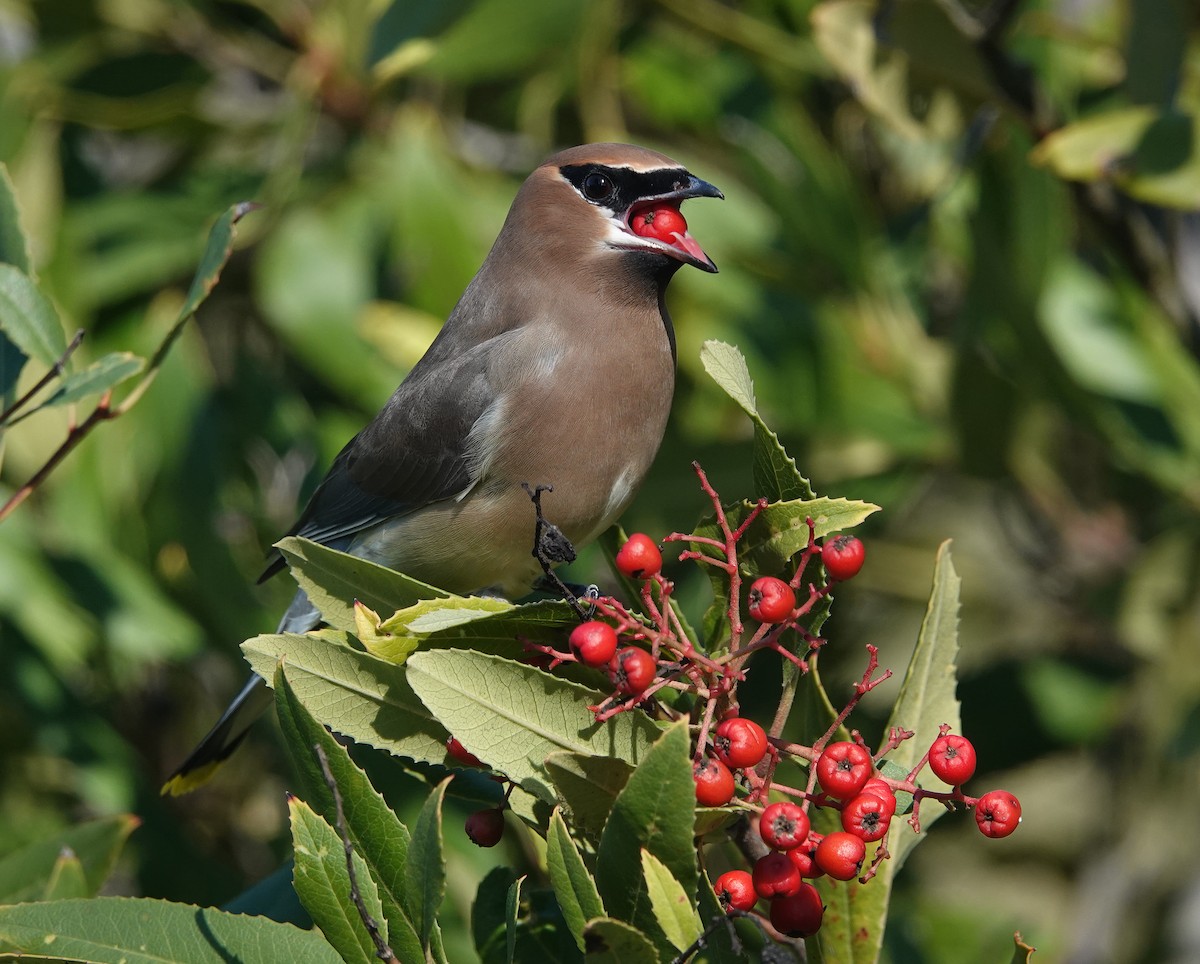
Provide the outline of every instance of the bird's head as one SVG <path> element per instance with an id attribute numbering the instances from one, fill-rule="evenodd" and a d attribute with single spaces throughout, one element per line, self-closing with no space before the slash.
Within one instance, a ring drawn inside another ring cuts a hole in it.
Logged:
<path id="1" fill-rule="evenodd" d="M 514 214 L 519 213 L 521 234 L 552 250 L 557 259 L 569 258 L 594 266 L 597 259 L 640 264 L 651 274 L 668 276 L 683 263 L 714 273 L 717 267 L 692 237 L 678 211 L 683 200 L 696 197 L 724 197 L 715 186 L 697 177 L 669 157 L 650 150 L 626 144 L 600 143 L 574 147 L 551 156 L 527 179 L 514 206 Z M 649 227 L 657 214 L 660 227 Z"/>

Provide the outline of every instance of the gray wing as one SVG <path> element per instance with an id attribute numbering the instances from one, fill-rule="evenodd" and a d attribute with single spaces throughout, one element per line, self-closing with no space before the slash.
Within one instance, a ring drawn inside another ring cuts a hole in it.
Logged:
<path id="1" fill-rule="evenodd" d="M 374 419 L 342 449 L 289 534 L 343 549 L 351 536 L 387 519 L 413 512 L 428 504 L 462 494 L 473 482 L 470 434 L 472 428 L 496 398 L 488 376 L 488 360 L 505 336 L 501 335 L 452 357 L 444 344 L 431 349 L 406 378 Z M 259 582 L 282 570 L 286 563 L 276 550 Z"/>

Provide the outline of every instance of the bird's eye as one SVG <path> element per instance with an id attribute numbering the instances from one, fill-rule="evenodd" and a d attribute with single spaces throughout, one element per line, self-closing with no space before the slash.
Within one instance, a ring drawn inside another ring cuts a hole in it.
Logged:
<path id="1" fill-rule="evenodd" d="M 583 179 L 582 187 L 585 197 L 591 201 L 598 202 L 611 198 L 614 192 L 614 185 L 610 178 L 600 172 L 592 172 Z"/>

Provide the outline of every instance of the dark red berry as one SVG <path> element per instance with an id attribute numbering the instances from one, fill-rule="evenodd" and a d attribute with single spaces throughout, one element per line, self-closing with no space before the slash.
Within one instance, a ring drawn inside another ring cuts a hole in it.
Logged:
<path id="1" fill-rule="evenodd" d="M 760 858 L 755 864 L 752 877 L 755 890 L 759 896 L 765 899 L 788 896 L 797 892 L 802 882 L 799 872 L 784 852 L 773 851 Z"/>
<path id="2" fill-rule="evenodd" d="M 502 838 L 505 824 L 503 812 L 500 808 L 489 808 L 473 812 L 467 819 L 465 825 L 466 834 L 473 843 L 480 847 L 487 848 L 495 846 Z"/>
<path id="3" fill-rule="evenodd" d="M 864 784 L 861 792 L 876 795 L 883 803 L 887 814 L 889 818 L 895 815 L 898 803 L 893 789 L 881 778 L 873 777 Z"/>
<path id="4" fill-rule="evenodd" d="M 700 762 L 694 765 L 693 772 L 697 801 L 700 805 L 708 807 L 719 807 L 729 803 L 734 794 L 735 784 L 731 771 L 720 761 L 709 757 L 703 757 Z"/>
<path id="5" fill-rule="evenodd" d="M 821 551 L 821 560 L 831 581 L 843 581 L 852 578 L 861 570 L 865 556 L 865 549 L 861 540 L 854 536 L 846 535 L 839 535 L 826 540 Z"/>
<path id="6" fill-rule="evenodd" d="M 656 673 L 656 664 L 650 653 L 635 646 L 628 646 L 617 651 L 610 661 L 610 674 L 618 691 L 628 695 L 637 695 L 646 690 L 654 680 Z"/>
<path id="7" fill-rule="evenodd" d="M 762 727 L 750 719 L 742 717 L 731 717 L 721 721 L 717 726 L 713 743 L 715 755 L 731 768 L 746 768 L 756 766 L 767 752 L 768 742 L 766 734 Z"/>
<path id="8" fill-rule="evenodd" d="M 618 552 L 615 558 L 617 569 L 626 576 L 632 579 L 648 579 L 661 571 L 662 563 L 661 551 L 650 537 L 641 533 L 632 534 Z"/>
<path id="9" fill-rule="evenodd" d="M 813 885 L 803 882 L 795 894 L 773 900 L 770 909 L 770 922 L 777 931 L 794 938 L 805 938 L 813 936 L 820 929 L 823 917 L 824 907 L 819 893 Z"/>
<path id="10" fill-rule="evenodd" d="M 748 911 L 753 907 L 758 898 L 751 874 L 743 870 L 731 870 L 721 875 L 714 884 L 714 890 L 723 910 L 727 913 L 732 909 Z"/>
<path id="11" fill-rule="evenodd" d="M 818 758 L 816 765 L 817 780 L 824 792 L 834 798 L 845 800 L 857 796 L 873 773 L 873 762 L 870 752 L 860 744 L 846 741 L 829 744 Z"/>
<path id="12" fill-rule="evenodd" d="M 457 738 L 450 737 L 446 744 L 446 750 L 448 755 L 460 763 L 468 766 L 477 767 L 482 767 L 486 766 L 479 758 L 469 752 L 461 743 Z"/>
<path id="13" fill-rule="evenodd" d="M 885 836 L 889 828 L 891 815 L 887 811 L 886 804 L 873 793 L 863 792 L 846 803 L 843 808 L 840 815 L 841 824 L 844 830 L 853 834 L 868 842 L 876 841 Z"/>
<path id="14" fill-rule="evenodd" d="M 760 818 L 759 825 L 760 836 L 769 847 L 778 850 L 789 850 L 800 846 L 807 840 L 810 828 L 809 818 L 799 805 L 789 802 L 775 802 L 766 807 Z"/>
<path id="15" fill-rule="evenodd" d="M 1017 798 L 1007 791 L 996 790 L 987 793 L 978 800 L 975 809 L 975 820 L 981 832 L 986 836 L 993 838 L 1005 837 L 1013 833 L 1021 821 L 1021 806 Z"/>
<path id="16" fill-rule="evenodd" d="M 845 881 L 854 878 L 859 873 L 865 854 L 865 844 L 862 838 L 848 832 L 838 831 L 825 836 L 817 847 L 815 857 L 817 865 L 832 878 Z"/>
<path id="17" fill-rule="evenodd" d="M 607 665 L 615 655 L 618 643 L 616 631 L 608 624 L 594 620 L 580 624 L 573 629 L 569 638 L 570 645 L 582 662 L 589 666 L 598 668 Z"/>
<path id="18" fill-rule="evenodd" d="M 685 235 L 689 226 L 677 207 L 666 203 L 639 209 L 630 219 L 630 226 L 635 234 L 645 237 L 650 237 L 669 243 L 673 243 L 675 234 Z"/>
<path id="19" fill-rule="evenodd" d="M 816 864 L 815 855 L 817 844 L 811 838 L 799 847 L 785 851 L 794 864 L 802 877 L 814 879 L 824 875 L 824 871 Z"/>
<path id="20" fill-rule="evenodd" d="M 931 747 L 928 758 L 929 768 L 939 779 L 952 786 L 960 786 L 972 777 L 976 768 L 976 753 L 972 744 L 963 736 L 952 734 L 938 736 Z"/>
<path id="21" fill-rule="evenodd" d="M 750 617 L 761 623 L 773 624 L 782 622 L 790 616 L 796 605 L 795 593 L 787 583 L 777 578 L 768 576 L 757 579 L 750 588 L 748 609 Z"/>

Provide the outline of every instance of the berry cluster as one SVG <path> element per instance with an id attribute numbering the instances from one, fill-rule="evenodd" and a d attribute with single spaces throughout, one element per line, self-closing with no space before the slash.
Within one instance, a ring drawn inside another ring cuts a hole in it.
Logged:
<path id="1" fill-rule="evenodd" d="M 975 774 L 976 754 L 970 742 L 943 725 L 926 753 L 909 773 L 887 762 L 887 756 L 916 734 L 894 727 L 884 745 L 873 753 L 856 730 L 846 740 L 845 722 L 860 699 L 892 675 L 890 669 L 878 674 L 877 648 L 868 645 L 868 665 L 845 708 L 811 747 L 781 739 L 788 708 L 784 705 L 769 729 L 739 714 L 736 693 L 752 654 L 770 648 L 804 672 L 825 642 L 812 630 L 825 615 L 818 607 L 836 585 L 857 576 L 866 558 L 862 541 L 851 535 L 832 535 L 819 544 L 812 519 L 808 519 L 808 545 L 794 557 L 789 579 L 762 575 L 744 589 L 737 545 L 767 503 L 760 499 L 734 527 L 700 467 L 696 465 L 702 487 L 712 502 L 721 536 L 673 533 L 663 541 L 690 544 L 679 556 L 720 570 L 728 580 L 728 646 L 721 652 L 701 653 L 686 634 L 670 601 L 674 583 L 663 577 L 661 547 L 644 534 L 631 535 L 615 557 L 618 571 L 641 584 L 641 613 L 608 596 L 595 600 L 592 618 L 573 628 L 567 652 L 532 643 L 527 647 L 553 667 L 574 661 L 607 673 L 612 694 L 592 709 L 599 722 L 637 706 L 664 719 L 690 718 L 694 735 L 693 772 L 697 804 L 707 807 L 735 806 L 756 822 L 762 847 L 743 846 L 753 870 L 729 870 L 716 879 L 715 892 L 728 913 L 750 914 L 759 899 L 769 901 L 768 920 L 776 933 L 792 937 L 811 936 L 820 928 L 824 909 L 813 878 L 869 881 L 889 854 L 885 842 L 902 796 L 912 831 L 920 832 L 920 803 L 931 798 L 950 808 L 973 808 L 980 831 L 990 837 L 1008 836 L 1020 822 L 1020 803 L 1009 793 L 995 790 L 977 799 L 965 795 L 961 786 Z M 776 781 L 776 769 L 785 760 L 807 768 L 807 785 L 798 788 Z M 842 829 L 822 834 L 812 829 L 813 808 L 836 810 Z M 929 789 L 916 782 L 925 767 L 950 790 Z M 663 691 L 676 691 L 674 700 L 662 700 Z M 743 606 L 753 625 L 742 622 Z M 867 844 L 876 847 L 868 864 Z"/>

